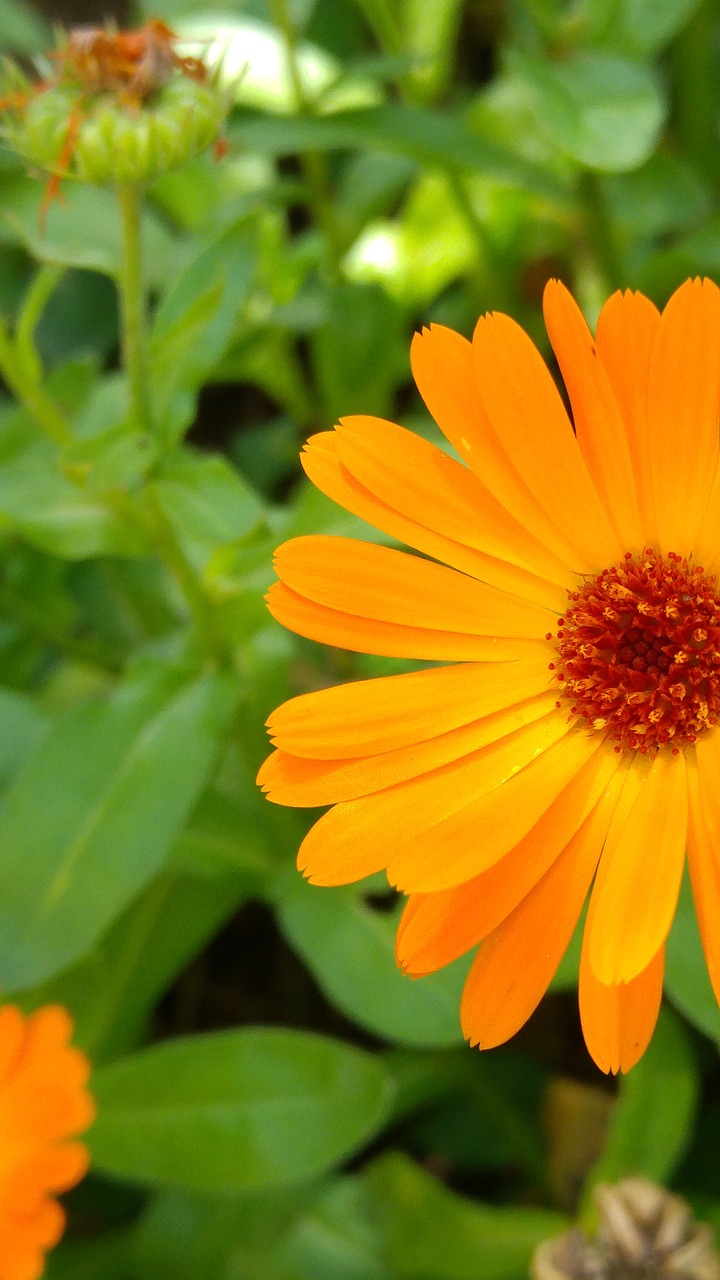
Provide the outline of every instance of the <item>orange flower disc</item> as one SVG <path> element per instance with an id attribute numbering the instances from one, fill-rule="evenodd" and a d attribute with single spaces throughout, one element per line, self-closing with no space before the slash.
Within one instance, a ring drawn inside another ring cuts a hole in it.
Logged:
<path id="1" fill-rule="evenodd" d="M 642 294 L 615 293 L 602 308 L 594 338 L 567 288 L 552 280 L 543 298 L 547 329 L 568 394 L 571 416 L 537 347 L 513 320 L 497 313 L 480 318 L 471 341 L 438 325 L 414 337 L 410 356 L 417 387 L 450 448 L 439 448 L 393 423 L 358 415 L 309 440 L 302 458 L 306 473 L 326 495 L 414 552 L 329 536 L 298 538 L 278 549 L 269 606 L 276 619 L 303 636 L 354 651 L 433 662 L 429 669 L 307 693 L 279 707 L 267 722 L 275 748 L 258 779 L 275 804 L 332 806 L 311 829 L 299 853 L 299 867 L 314 884 L 346 884 L 385 869 L 390 882 L 409 896 L 397 935 L 397 961 L 411 975 L 427 974 L 477 947 L 461 1001 L 461 1024 L 469 1041 L 485 1049 L 509 1039 L 533 1012 L 554 974 L 587 900 L 579 980 L 580 1017 L 589 1052 L 604 1071 L 629 1070 L 650 1041 L 660 1005 L 665 946 L 676 906 L 686 854 L 710 979 L 720 995 L 720 289 L 708 279 L 679 287 L 661 313 Z"/>
<path id="2" fill-rule="evenodd" d="M 669 743 L 675 751 L 718 722 L 720 715 L 720 602 L 716 580 L 671 551 L 664 557 L 648 547 L 641 558 L 627 553 L 621 566 L 612 566 L 571 594 L 571 606 L 558 622 L 557 647 L 561 659 L 556 674 L 573 715 L 579 715 L 595 730 L 607 729 L 610 737 L 622 747 L 645 752 Z"/>
<path id="3" fill-rule="evenodd" d="M 67 1012 L 59 1006 L 47 1006 L 26 1017 L 14 1006 L 0 1007 L 0 1280 L 36 1280 L 43 1272 L 45 1253 L 58 1242 L 64 1230 L 65 1216 L 55 1197 L 80 1181 L 88 1168 L 87 1148 L 71 1139 L 91 1125 L 95 1113 L 93 1101 L 86 1088 L 90 1067 L 83 1053 L 68 1044 L 73 1027 Z"/>

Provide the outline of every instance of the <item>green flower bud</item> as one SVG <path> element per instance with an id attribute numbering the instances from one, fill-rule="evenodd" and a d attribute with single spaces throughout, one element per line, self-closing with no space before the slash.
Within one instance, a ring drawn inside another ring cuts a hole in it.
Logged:
<path id="1" fill-rule="evenodd" d="M 192 160 L 219 137 L 230 103 L 227 95 L 219 86 L 215 77 L 201 82 L 178 71 L 143 102 L 125 102 L 114 92 L 87 93 L 70 84 L 56 83 L 30 90 L 21 104 L 7 96 L 4 132 L 11 146 L 30 163 L 62 178 L 66 176 L 98 184 L 145 183 Z"/>

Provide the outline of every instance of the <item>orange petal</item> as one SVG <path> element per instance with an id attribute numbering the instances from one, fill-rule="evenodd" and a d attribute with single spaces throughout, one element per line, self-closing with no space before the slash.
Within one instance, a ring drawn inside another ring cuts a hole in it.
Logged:
<path id="1" fill-rule="evenodd" d="M 454 541 L 523 568 L 533 574 L 565 587 L 568 579 L 567 567 L 543 547 L 526 528 L 513 519 L 473 472 L 422 438 L 403 428 L 376 418 L 356 416 L 343 418 L 336 430 L 338 456 L 342 463 L 357 481 L 385 503 L 408 517 L 421 521 Z"/>
<path id="2" fill-rule="evenodd" d="M 566 565 L 579 572 L 593 566 L 594 560 L 587 562 L 579 555 L 574 538 L 569 539 L 558 529 L 509 459 L 492 427 L 478 387 L 472 345 L 460 335 L 442 326 L 434 325 L 414 337 L 411 349 L 411 365 L 418 388 L 429 410 L 443 433 L 488 489 L 516 520 Z"/>
<path id="3" fill-rule="evenodd" d="M 652 353 L 648 394 L 651 462 L 662 550 L 683 553 L 694 543 L 710 496 L 718 459 L 718 422 L 720 418 L 720 289 L 710 280 L 692 280 L 682 285 L 673 295 L 662 313 Z"/>
<path id="4" fill-rule="evenodd" d="M 373 495 L 358 482 L 342 464 L 337 453 L 337 437 L 333 431 L 312 436 L 301 455 L 301 462 L 308 477 L 317 488 L 346 509 L 399 541 L 480 580 L 556 610 L 562 607 L 565 597 L 555 584 L 467 545 L 455 542 L 443 532 L 430 528 L 422 521 L 423 511 L 415 510 L 415 519 L 402 514 Z M 494 500 L 486 489 L 486 502 L 493 504 Z"/>
<path id="5" fill-rule="evenodd" d="M 570 399 L 578 444 L 596 488 L 620 541 L 626 550 L 640 552 L 647 542 L 648 534 L 642 524 L 627 437 L 616 399 L 606 373 L 596 351 L 591 333 L 579 308 L 566 287 L 559 280 L 551 280 L 546 287 L 543 300 L 545 322 Z"/>
<path id="6" fill-rule="evenodd" d="M 512 464 L 543 510 L 585 561 L 598 570 L 614 562 L 625 551 L 611 527 L 586 466 L 555 383 L 536 347 L 517 323 L 501 313 L 479 319 L 473 341 L 477 377 L 482 399 L 494 430 Z"/>
<path id="7" fill-rule="evenodd" d="M 318 821 L 308 834 L 300 849 L 298 864 L 313 882 L 324 884 L 347 883 L 356 876 L 344 873 L 344 868 L 370 864 L 376 869 L 386 866 L 401 841 L 417 838 L 466 804 L 468 796 L 477 796 L 498 787 L 531 760 L 568 733 L 563 715 L 554 713 L 461 760 L 437 769 L 432 773 L 363 798 L 338 804 Z M 457 857 L 458 849 L 436 847 L 433 863 L 442 865 L 445 857 Z M 481 860 L 456 881 L 469 879 L 484 868 Z"/>
<path id="8" fill-rule="evenodd" d="M 688 860 L 696 913 L 710 980 L 716 997 L 720 1004 L 720 796 L 718 792 L 718 779 L 720 775 L 720 738 L 717 729 L 699 739 L 694 750 L 687 753 L 688 790 L 689 798 Z"/>
<path id="9" fill-rule="evenodd" d="M 492 932 L 517 906 L 547 871 L 606 791 L 611 788 L 617 793 L 625 766 L 613 749 L 602 749 L 590 759 L 571 782 L 553 801 L 526 837 L 502 859 L 479 876 L 454 888 L 427 894 L 414 894 L 409 898 L 398 928 L 396 950 L 398 965 L 415 976 L 431 972 L 451 962 Z"/>
<path id="10" fill-rule="evenodd" d="M 521 728 L 550 714 L 555 707 L 556 695 L 552 691 L 422 742 L 377 755 L 357 759 L 311 760 L 279 751 L 274 752 L 260 769 L 257 780 L 273 803 L 295 806 L 320 806 L 359 798 L 431 772 L 454 761 L 459 761 Z"/>
<path id="11" fill-rule="evenodd" d="M 559 793 L 565 788 L 603 743 L 597 738 L 572 730 L 535 753 L 531 761 L 491 788 L 486 786 L 480 796 L 471 784 L 456 799 L 448 815 L 428 813 L 422 831 L 397 830 L 388 863 L 388 879 L 403 892 L 433 892 L 460 884 L 473 878 L 499 861 L 525 837 Z M 543 721 L 528 729 L 540 732 Z"/>
<path id="12" fill-rule="evenodd" d="M 548 610 L 488 586 L 447 567 L 386 547 L 342 537 L 307 535 L 282 544 L 275 552 L 275 566 L 279 579 L 294 592 L 317 604 L 362 618 L 394 624 L 483 636 L 537 639 L 545 635 L 554 617 Z"/>
<path id="13" fill-rule="evenodd" d="M 468 663 L 355 682 L 300 695 L 278 707 L 267 720 L 268 730 L 274 745 L 293 755 L 319 759 L 354 757 L 389 751 L 433 738 L 546 691 L 551 680 L 545 660 L 486 665 Z"/>
<path id="14" fill-rule="evenodd" d="M 688 800 L 685 756 L 662 750 L 654 758 L 634 760 L 609 831 L 593 893 L 591 909 L 587 923 L 589 962 L 597 980 L 609 987 L 629 982 L 647 967 L 667 937 L 676 906 L 684 861 L 688 824 Z"/>
<path id="15" fill-rule="evenodd" d="M 584 944 L 582 948 L 579 981 L 579 1000 L 581 1024 L 589 1053 L 599 1068 L 606 1073 L 628 1072 L 639 1060 L 648 1046 L 656 1024 L 662 997 L 665 950 L 663 945 L 648 966 L 627 983 L 606 987 L 594 976 L 588 957 L 588 947 Z"/>
<path id="16" fill-rule="evenodd" d="M 290 630 L 322 643 L 357 652 L 393 657 L 447 661 L 462 661 L 507 662 L 515 660 L 549 660 L 548 644 L 544 639 L 536 641 L 471 635 L 448 631 L 407 626 L 361 618 L 316 604 L 291 590 L 282 583 L 274 583 L 266 596 L 268 610 L 275 619 Z"/>
<path id="17" fill-rule="evenodd" d="M 647 541 L 652 544 L 658 541 L 657 518 L 650 460 L 648 408 L 648 388 L 651 353 L 661 314 L 651 301 L 639 293 L 617 292 L 610 297 L 601 310 L 597 326 L 595 345 L 609 380 L 624 423 L 635 479 L 639 507 Z"/>
<path id="18" fill-rule="evenodd" d="M 590 886 L 612 811 L 615 796 L 607 795 L 595 808 L 547 872 L 517 907 L 482 944 L 470 970 L 461 1001 L 461 1020 L 463 1032 L 473 1045 L 490 1048 L 505 1042 L 527 1021 L 543 996 L 568 945 Z"/>

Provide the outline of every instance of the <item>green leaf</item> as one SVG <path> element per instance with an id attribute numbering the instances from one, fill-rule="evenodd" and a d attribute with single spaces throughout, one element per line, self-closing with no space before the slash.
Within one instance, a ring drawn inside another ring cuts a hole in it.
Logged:
<path id="1" fill-rule="evenodd" d="M 0 687 L 0 722 L 2 729 L 0 736 L 0 788 L 4 788 L 15 773 L 25 758 L 37 745 L 47 728 L 47 719 L 35 702 L 29 697 L 13 690 Z"/>
<path id="2" fill-rule="evenodd" d="M 600 1182 L 613 1182 L 630 1174 L 639 1174 L 661 1184 L 667 1182 L 682 1154 L 691 1135 L 699 1090 L 698 1069 L 685 1031 L 676 1016 L 667 1008 L 663 1008 L 652 1040 L 644 1056 L 628 1075 L 621 1077 L 618 1097 L 611 1120 L 605 1150 L 591 1172 L 584 1194 Z"/>
<path id="3" fill-rule="evenodd" d="M 352 405 L 354 411 L 384 416 L 390 411 L 393 390 L 407 360 L 402 348 L 401 319 L 397 306 L 378 285 L 339 284 L 330 292 L 326 320 L 312 337 L 317 377 L 327 419 L 336 420 Z"/>
<path id="4" fill-rule="evenodd" d="M 0 928 L 3 937 L 0 976 L 4 988 L 18 991 L 48 979 L 84 954 L 138 892 L 157 875 L 206 781 L 232 706 L 232 692 L 223 676 L 207 676 L 179 688 L 169 681 L 147 680 L 125 686 L 111 700 L 78 707 L 61 719 L 33 754 L 6 796 L 0 814 Z"/>
<path id="5" fill-rule="evenodd" d="M 244 1280 L 275 1280 L 270 1260 L 277 1247 L 292 1228 L 296 1219 L 307 1205 L 311 1206 L 318 1195 L 318 1186 L 300 1184 L 293 1187 L 210 1196 L 174 1189 L 164 1190 L 156 1196 L 135 1231 L 132 1246 L 133 1280 L 214 1280 L 230 1280 L 231 1276 Z"/>
<path id="6" fill-rule="evenodd" d="M 524 82 L 541 127 L 560 150 L 581 164 L 600 171 L 617 172 L 634 169 L 647 160 L 656 147 L 668 110 L 653 70 L 645 66 L 601 53 L 587 52 L 552 61 L 514 51 L 508 60 L 511 71 Z"/>
<path id="7" fill-rule="evenodd" d="M 167 517 L 172 524 L 188 556 L 199 571 L 204 569 L 215 551 L 246 536 L 264 516 L 262 504 L 234 467 L 220 455 L 206 456 L 185 451 L 173 456 L 159 473 L 153 489 Z"/>
<path id="8" fill-rule="evenodd" d="M 62 266 L 96 271 L 115 278 L 119 275 L 122 257 L 121 226 L 117 203 L 110 191 L 68 180 L 64 185 L 62 203 L 55 201 L 48 210 L 45 229 L 41 230 L 40 209 L 43 198 L 43 185 L 39 182 L 20 175 L 4 180 L 0 186 L 0 196 L 6 226 L 36 260 Z M 170 268 L 173 242 L 161 221 L 150 212 L 143 215 L 144 254 L 148 283 L 155 285 L 164 280 Z"/>
<path id="9" fill-rule="evenodd" d="M 601 30 L 595 33 L 595 43 L 604 48 L 610 49 L 630 58 L 651 58 L 658 54 L 680 31 L 698 7 L 701 0 L 618 0 L 602 0 L 605 21 Z"/>
<path id="10" fill-rule="evenodd" d="M 33 6 L 20 0 L 0 0 L 0 48 L 18 53 L 31 54 L 37 53 L 49 43 L 50 32 Z"/>
<path id="11" fill-rule="evenodd" d="M 246 887 L 240 877 L 161 876 L 111 927 L 88 956 L 60 976 L 32 991 L 32 1007 L 59 1002 L 70 1010 L 75 1025 L 74 1042 L 86 1051 L 95 1065 L 133 1049 L 141 1039 L 155 1005 L 181 971 L 205 945 L 246 896 Z"/>
<path id="12" fill-rule="evenodd" d="M 492 1208 L 464 1198 L 449 1190 L 405 1157 L 398 1155 L 388 1155 L 380 1159 L 368 1172 L 372 1215 L 381 1225 L 388 1258 L 398 1277 L 410 1277 L 414 1280 L 526 1280 L 531 1255 L 539 1243 L 562 1230 L 568 1223 L 559 1215 L 539 1209 Z"/>
<path id="13" fill-rule="evenodd" d="M 235 227 L 214 242 L 201 248 L 164 296 L 156 314 L 151 335 L 150 348 L 155 393 L 161 407 L 178 387 L 196 389 L 204 382 L 223 354 L 250 287 L 255 263 L 252 242 L 247 232 Z"/>
<path id="14" fill-rule="evenodd" d="M 142 1183 L 160 1183 L 201 1191 L 224 1191 L 281 1187 L 317 1175 L 349 1156 L 376 1133 L 386 1117 L 392 1090 L 381 1063 L 363 1051 L 310 1033 L 255 1028 L 179 1039 L 152 1048 L 102 1069 L 92 1081 L 100 1115 L 89 1137 L 93 1162 L 98 1169 Z"/>
<path id="15" fill-rule="evenodd" d="M 230 127 L 230 137 L 237 145 L 253 150 L 283 155 L 309 149 L 360 149 L 372 151 L 387 151 L 407 156 L 425 165 L 467 169 L 550 198 L 566 198 L 565 187 L 541 168 L 474 134 L 459 116 L 401 105 L 383 106 L 339 113 L 329 118 L 291 117 L 282 121 L 250 114 L 241 117 Z"/>
<path id="16" fill-rule="evenodd" d="M 720 1010 L 710 982 L 698 927 L 690 882 L 687 874 L 683 881 L 675 917 L 667 943 L 665 973 L 665 989 L 673 1004 L 703 1033 L 720 1043 Z"/>
<path id="17" fill-rule="evenodd" d="M 402 974 L 396 964 L 393 946 L 399 913 L 374 910 L 356 890 L 328 889 L 309 885 L 294 869 L 283 881 L 278 906 L 280 927 L 335 1007 L 374 1034 L 408 1046 L 443 1047 L 463 1042 L 459 1021 L 459 1003 L 469 961 L 462 961 L 418 981 Z"/>
<path id="18" fill-rule="evenodd" d="M 33 442 L 0 470 L 0 521 L 21 533 L 35 546 L 54 555 L 73 560 L 102 555 L 139 555 L 146 551 L 145 543 L 136 529 L 123 522 L 108 509 L 96 494 L 73 483 L 59 470 L 52 452 L 43 441 Z"/>

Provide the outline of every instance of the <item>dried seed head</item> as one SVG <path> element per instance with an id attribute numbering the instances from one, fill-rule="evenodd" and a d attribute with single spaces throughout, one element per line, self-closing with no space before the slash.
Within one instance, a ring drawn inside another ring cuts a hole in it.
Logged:
<path id="1" fill-rule="evenodd" d="M 594 1194 L 600 1222 L 596 1238 L 593 1242 L 577 1228 L 541 1245 L 534 1255 L 531 1271 L 533 1280 L 720 1280 L 720 1259 L 713 1243 L 713 1234 L 710 1228 L 693 1220 L 689 1206 L 679 1197 L 641 1178 L 629 1178 L 613 1186 L 599 1186 Z"/>

